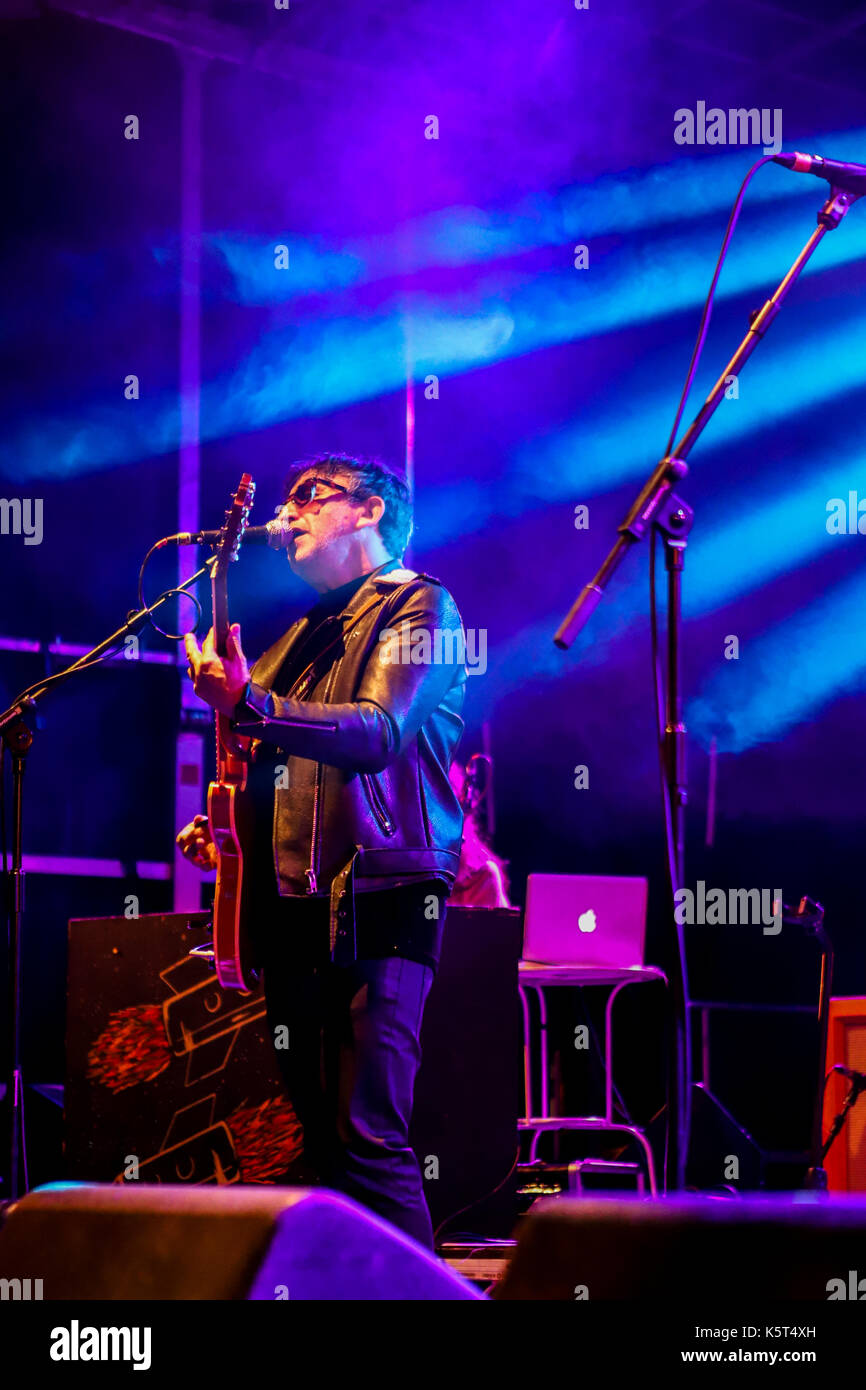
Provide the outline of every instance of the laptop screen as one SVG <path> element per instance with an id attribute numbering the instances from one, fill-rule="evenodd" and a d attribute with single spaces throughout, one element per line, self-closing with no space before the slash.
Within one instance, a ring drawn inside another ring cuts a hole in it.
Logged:
<path id="1" fill-rule="evenodd" d="M 524 959 L 541 963 L 628 968 L 644 965 L 645 933 L 648 881 L 644 878 L 566 875 L 531 874 L 528 878 L 524 931 Z"/>

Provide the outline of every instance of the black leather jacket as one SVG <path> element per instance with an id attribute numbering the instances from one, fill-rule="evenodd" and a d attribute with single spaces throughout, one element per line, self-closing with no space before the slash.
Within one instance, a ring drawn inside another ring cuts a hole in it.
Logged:
<path id="1" fill-rule="evenodd" d="M 435 578 L 401 568 L 369 574 L 342 612 L 324 620 L 333 625 L 334 640 L 284 697 L 271 691 L 282 665 L 311 633 L 309 616 L 300 619 L 252 666 L 250 686 L 234 712 L 232 728 L 281 749 L 285 755 L 276 782 L 272 847 L 280 896 L 316 894 L 330 897 L 332 956 L 338 935 L 354 943 L 354 893 L 436 877 L 450 886 L 457 873 L 464 815 L 447 775 L 463 729 L 462 710 L 466 677 L 462 622 L 452 597 Z"/>

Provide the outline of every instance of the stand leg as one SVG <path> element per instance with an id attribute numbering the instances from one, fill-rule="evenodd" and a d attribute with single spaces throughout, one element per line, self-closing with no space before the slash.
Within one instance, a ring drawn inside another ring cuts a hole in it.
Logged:
<path id="1" fill-rule="evenodd" d="M 687 802 L 686 731 L 682 716 L 681 649 L 681 588 L 688 534 L 693 521 L 693 512 L 672 492 L 659 509 L 654 524 L 663 537 L 667 575 L 667 670 L 663 759 L 667 799 L 670 810 L 669 863 L 670 908 L 673 931 L 670 938 L 675 954 L 674 968 L 669 971 L 672 1033 L 669 1079 L 669 1128 L 665 1180 L 666 1190 L 685 1190 L 689 1146 L 692 1072 L 688 982 L 684 932 L 675 915 L 676 890 L 683 886 L 685 867 L 685 810 Z"/>
<path id="2" fill-rule="evenodd" d="M 826 1152 L 823 1142 L 823 1108 L 828 1042 L 830 997 L 832 992 L 833 956 L 831 944 L 821 926 L 820 935 L 822 950 L 818 1013 L 819 1031 L 819 1053 L 817 1087 L 813 1120 L 812 1149 L 812 1162 L 805 1179 L 805 1188 L 820 1191 L 827 1191 L 827 1174 L 822 1162 Z"/>
<path id="3" fill-rule="evenodd" d="M 24 1082 L 21 1061 L 21 929 L 24 907 L 24 881 L 22 847 L 23 816 L 23 785 L 26 755 L 32 742 L 32 733 L 22 720 L 6 733 L 5 740 L 13 755 L 13 845 L 8 922 L 8 1064 L 5 1093 L 7 1142 L 8 1181 L 5 1197 L 14 1201 L 27 1189 L 26 1144 L 24 1113 Z"/>

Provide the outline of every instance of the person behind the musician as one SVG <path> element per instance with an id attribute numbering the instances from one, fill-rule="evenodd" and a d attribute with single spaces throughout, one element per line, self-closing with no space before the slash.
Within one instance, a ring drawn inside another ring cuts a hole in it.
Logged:
<path id="1" fill-rule="evenodd" d="M 343 455 L 319 455 L 291 468 L 282 515 L 290 527 L 288 563 L 319 595 L 313 607 L 249 668 L 237 623 L 232 625 L 225 657 L 216 655 L 211 631 L 200 648 L 191 634 L 185 642 L 196 693 L 255 740 L 250 782 L 257 808 L 252 873 L 258 904 L 252 926 L 257 957 L 263 970 L 268 1022 L 287 1090 L 304 1132 L 302 1159 L 289 1175 L 294 1181 L 319 1182 L 349 1194 L 429 1248 L 434 1242 L 421 1174 L 408 1138 L 425 1003 L 438 965 L 446 904 L 459 865 L 463 812 L 448 773 L 463 727 L 461 716 L 466 677 L 461 620 L 453 599 L 437 579 L 402 568 L 402 558 L 412 530 L 412 503 L 406 483 L 384 463 Z M 217 862 L 205 817 L 199 816 L 177 836 L 184 854 L 204 869 Z M 420 643 L 401 659 L 390 639 L 395 632 Z M 437 659 L 414 659 L 424 649 Z M 460 637 L 443 643 L 443 631 Z"/>
<path id="2" fill-rule="evenodd" d="M 450 770 L 450 779 L 464 809 L 463 834 L 458 872 L 449 899 L 450 905 L 492 908 L 511 908 L 507 863 L 492 849 L 482 828 L 478 812 L 473 808 L 467 771 L 456 759 Z"/>

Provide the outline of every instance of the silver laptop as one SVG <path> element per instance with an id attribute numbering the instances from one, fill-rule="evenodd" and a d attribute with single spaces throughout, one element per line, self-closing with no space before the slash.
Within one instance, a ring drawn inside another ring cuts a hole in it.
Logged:
<path id="1" fill-rule="evenodd" d="M 537 963 L 630 968 L 644 965 L 645 934 L 648 882 L 645 878 L 574 875 L 530 874 L 528 878 L 524 930 L 523 958 Z"/>

